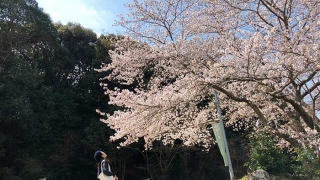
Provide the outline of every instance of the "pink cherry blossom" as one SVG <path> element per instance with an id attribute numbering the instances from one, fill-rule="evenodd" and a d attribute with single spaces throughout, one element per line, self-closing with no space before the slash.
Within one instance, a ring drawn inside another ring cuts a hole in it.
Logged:
<path id="1" fill-rule="evenodd" d="M 320 103 L 319 99 L 320 87 L 320 1 L 305 0 L 282 1 L 262 0 L 253 1 L 237 0 L 135 0 L 127 6 L 130 10 L 128 16 L 122 16 L 118 24 L 127 29 L 127 37 L 116 42 L 116 49 L 109 52 L 112 58 L 112 63 L 103 65 L 99 71 L 113 70 L 105 79 L 129 85 L 136 81 L 139 85 L 132 91 L 125 89 L 109 89 L 105 86 L 106 92 L 110 97 L 110 104 L 126 107 L 126 111 L 117 111 L 113 114 L 106 115 L 102 121 L 117 131 L 111 140 L 126 138 L 122 145 L 126 145 L 136 141 L 142 136 L 146 141 L 146 148 L 151 148 L 152 140 L 161 140 L 167 144 L 173 143 L 175 139 L 180 139 L 187 145 L 200 144 L 208 148 L 213 141 L 207 127 L 208 123 L 216 118 L 216 111 L 213 98 L 214 91 L 218 91 L 222 109 L 227 109 L 224 119 L 226 125 L 237 129 L 254 127 L 257 131 L 268 131 L 280 138 L 279 142 L 295 143 L 292 145 L 307 144 L 313 147 L 319 146 L 319 113 Z M 147 82 L 143 76 L 147 67 L 152 71 L 152 77 Z M 198 106 L 203 100 L 208 100 L 208 104 L 204 106 Z"/>

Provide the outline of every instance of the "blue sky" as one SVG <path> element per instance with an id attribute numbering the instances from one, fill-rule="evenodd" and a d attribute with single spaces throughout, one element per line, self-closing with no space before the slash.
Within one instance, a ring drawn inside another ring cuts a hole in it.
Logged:
<path id="1" fill-rule="evenodd" d="M 68 22 L 75 22 L 80 23 L 83 27 L 91 29 L 98 34 L 105 33 L 111 33 L 118 34 L 124 31 L 120 27 L 114 26 L 115 20 L 117 20 L 119 14 L 127 14 L 127 8 L 123 4 L 132 2 L 132 0 L 37 0 L 39 7 L 43 8 L 44 12 L 48 13 L 51 17 L 53 22 L 57 22 L 59 21 L 65 24 Z"/>

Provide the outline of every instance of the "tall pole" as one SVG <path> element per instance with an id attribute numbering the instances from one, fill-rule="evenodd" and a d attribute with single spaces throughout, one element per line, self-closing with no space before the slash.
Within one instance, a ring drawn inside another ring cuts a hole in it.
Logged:
<path id="1" fill-rule="evenodd" d="M 215 90 L 215 94 L 216 104 L 218 116 L 220 123 L 221 129 L 223 133 L 223 138 L 225 145 L 225 149 L 228 161 L 230 177 L 230 180 L 234 180 L 234 175 L 232 166 L 231 159 L 229 151 L 228 146 L 226 135 L 224 127 L 224 124 L 222 118 L 219 99 L 217 92 Z"/>

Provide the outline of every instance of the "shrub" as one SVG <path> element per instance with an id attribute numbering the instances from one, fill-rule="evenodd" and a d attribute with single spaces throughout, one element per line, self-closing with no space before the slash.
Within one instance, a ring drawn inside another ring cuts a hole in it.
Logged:
<path id="1" fill-rule="evenodd" d="M 292 159 L 290 154 L 286 153 L 283 152 L 283 149 L 278 148 L 280 147 L 275 146 L 275 142 L 271 136 L 265 133 L 264 133 L 256 135 L 250 137 L 249 154 L 249 161 L 245 163 L 245 166 L 248 166 L 248 172 L 250 173 L 256 170 L 264 170 L 273 175 L 277 175 L 286 174 L 292 172 L 291 167 Z"/>
<path id="2" fill-rule="evenodd" d="M 315 154 L 314 153 L 312 149 L 310 148 L 304 147 L 306 148 L 295 149 L 295 151 L 297 154 L 297 156 L 295 158 L 296 165 L 295 163 L 292 167 L 292 168 L 294 172 L 295 176 L 297 176 L 303 179 L 308 179 L 313 180 L 320 179 L 320 158 Z"/>

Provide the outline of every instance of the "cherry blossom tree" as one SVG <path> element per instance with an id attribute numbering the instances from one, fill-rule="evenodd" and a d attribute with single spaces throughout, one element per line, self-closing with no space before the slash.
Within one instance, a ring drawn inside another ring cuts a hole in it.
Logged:
<path id="1" fill-rule="evenodd" d="M 106 84 L 102 84 L 110 98 L 108 103 L 125 108 L 112 114 L 105 114 L 98 110 L 104 117 L 103 121 L 116 131 L 111 140 L 126 139 L 121 145 L 127 145 L 143 137 L 148 148 L 153 140 L 161 140 L 165 143 L 173 143 L 175 139 L 181 139 L 185 145 L 199 144 L 208 147 L 213 141 L 207 128 L 208 123 L 216 120 L 216 111 L 213 95 L 215 91 L 219 92 L 221 107 L 225 110 L 224 118 L 225 124 L 235 129 L 252 127 L 257 131 L 266 131 L 273 134 L 283 142 L 289 142 L 292 146 L 305 145 L 315 147 L 319 145 L 320 75 L 320 2 L 315 0 L 258 0 L 254 1 L 240 0 L 136 0 L 131 4 L 127 5 L 130 10 L 127 16 L 122 16 L 118 24 L 127 29 L 128 36 L 118 41 L 115 50 L 110 52 L 112 63 L 102 65 L 100 71 L 111 71 L 110 75 L 104 78 L 110 80 L 129 85 L 135 84 L 134 89 L 116 88 L 108 88 Z"/>

